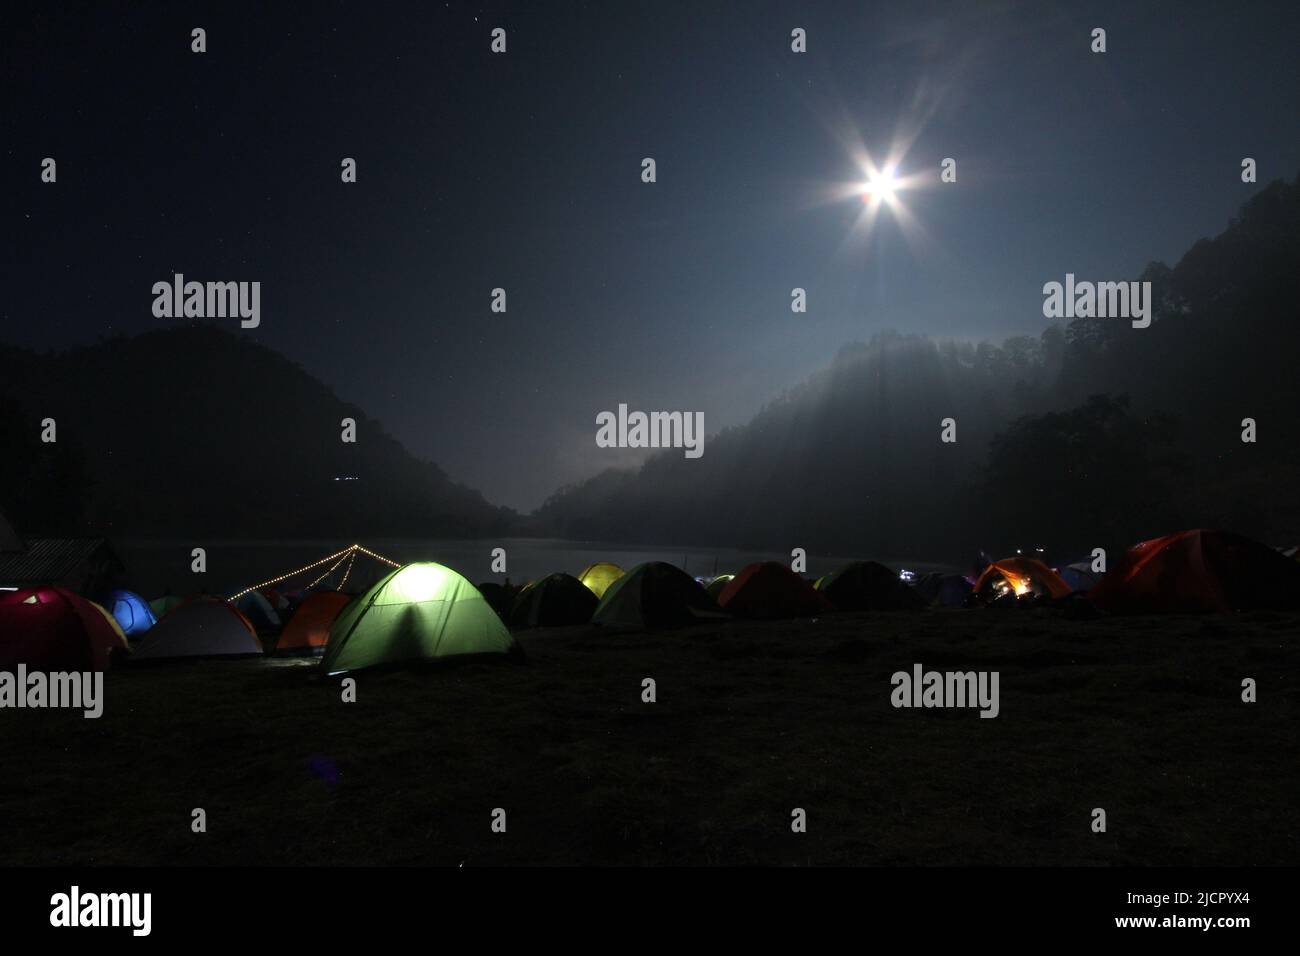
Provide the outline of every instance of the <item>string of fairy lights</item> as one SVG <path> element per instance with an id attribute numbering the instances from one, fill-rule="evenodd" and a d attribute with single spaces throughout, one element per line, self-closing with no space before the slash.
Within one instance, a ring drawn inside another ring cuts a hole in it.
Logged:
<path id="1" fill-rule="evenodd" d="M 315 587 L 335 572 L 342 563 L 345 558 L 341 558 L 306 587 L 310 590 Z"/>
<path id="2" fill-rule="evenodd" d="M 358 553 L 395 568 L 400 568 L 399 564 L 354 542 L 348 547 L 297 569 L 248 587 L 231 596 L 227 599 L 233 603 L 251 592 L 274 586 L 292 578 L 334 561 L 327 570 L 307 587 L 312 588 L 326 579 L 346 561 L 343 577 L 336 589 L 341 589 L 347 581 Z"/>

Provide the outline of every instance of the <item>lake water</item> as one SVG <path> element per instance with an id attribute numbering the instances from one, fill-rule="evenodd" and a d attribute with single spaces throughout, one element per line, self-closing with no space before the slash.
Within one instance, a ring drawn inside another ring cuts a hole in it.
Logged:
<path id="1" fill-rule="evenodd" d="M 558 571 L 576 574 L 592 563 L 605 560 L 627 568 L 648 561 L 666 561 L 697 577 L 736 571 L 754 561 L 771 560 L 789 564 L 789 553 L 713 548 L 619 546 L 562 540 L 518 538 L 495 541 L 476 540 L 378 539 L 358 542 L 370 550 L 400 564 L 416 561 L 435 561 L 454 569 L 474 583 L 504 580 L 520 583 Z M 348 547 L 353 541 L 321 540 L 166 541 L 133 539 L 112 542 L 128 568 L 127 586 L 150 599 L 165 593 L 187 594 L 202 590 L 227 595 L 286 574 Z M 369 585 L 391 568 L 359 555 L 349 579 L 349 590 Z M 851 558 L 812 553 L 808 555 L 808 575 L 816 577 L 835 569 Z M 885 559 L 884 564 L 916 571 L 956 570 L 949 565 Z M 287 591 L 307 585 L 327 568 L 322 567 L 276 585 Z M 193 547 L 206 549 L 207 573 L 200 575 L 190 571 Z M 508 574 L 492 573 L 492 549 L 505 548 Z"/>

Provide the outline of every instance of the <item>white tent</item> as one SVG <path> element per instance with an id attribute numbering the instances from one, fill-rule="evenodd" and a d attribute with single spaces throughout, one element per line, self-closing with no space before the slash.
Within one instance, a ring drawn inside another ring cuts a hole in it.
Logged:
<path id="1" fill-rule="evenodd" d="M 247 619 L 229 603 L 218 598 L 198 598 L 176 607 L 149 631 L 132 656 L 134 660 L 184 657 L 262 655 L 263 649 Z"/>

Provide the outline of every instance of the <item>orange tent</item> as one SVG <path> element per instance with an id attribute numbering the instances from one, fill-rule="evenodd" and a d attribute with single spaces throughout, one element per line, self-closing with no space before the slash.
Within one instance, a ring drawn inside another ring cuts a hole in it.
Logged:
<path id="1" fill-rule="evenodd" d="M 973 589 L 975 594 L 981 594 L 998 583 L 999 579 L 1005 580 L 1006 584 L 1017 596 L 1037 594 L 1045 594 L 1053 598 L 1067 597 L 1073 590 L 1055 571 L 1036 559 L 1017 556 L 995 561 L 981 574 Z"/>
<path id="2" fill-rule="evenodd" d="M 291 651 L 302 651 L 325 647 L 328 642 L 330 628 L 337 616 L 351 599 L 350 595 L 332 591 L 324 591 L 311 594 L 299 606 L 283 630 L 275 646 L 276 652 Z"/>
<path id="3" fill-rule="evenodd" d="M 1263 608 L 1286 609 L 1300 606 L 1300 566 L 1267 546 L 1236 534 L 1211 530 L 1193 529 L 1142 542 L 1129 549 L 1119 564 L 1089 594 L 1090 601 L 1106 610 L 1123 613 L 1228 611 Z"/>

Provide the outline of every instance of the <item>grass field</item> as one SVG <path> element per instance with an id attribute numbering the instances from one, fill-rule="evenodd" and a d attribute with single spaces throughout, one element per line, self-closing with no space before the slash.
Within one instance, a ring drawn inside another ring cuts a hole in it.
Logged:
<path id="1" fill-rule="evenodd" d="M 468 659 L 420 668 L 359 673 L 356 703 L 342 703 L 339 684 L 303 660 L 206 661 L 116 668 L 107 674 L 105 716 L 30 710 L 0 712 L 0 811 L 6 824 L 0 864 L 465 864 L 1300 864 L 1300 616 L 1269 614 L 1080 621 L 1041 609 L 838 615 L 803 622 L 731 623 L 673 632 L 611 633 L 592 628 L 521 632 L 522 659 Z M 982 720 L 976 712 L 892 709 L 889 676 L 918 662 L 937 670 L 999 670 L 1001 716 Z M 1092 808 L 1107 810 L 1107 833 L 1090 832 Z M 1240 701 L 1244 677 L 1258 681 L 1258 703 Z M 791 833 L 793 807 L 807 810 L 808 832 Z M 191 809 L 207 812 L 207 833 L 191 833 Z M 641 681 L 656 680 L 658 702 L 641 703 Z M 507 811 L 507 833 L 491 832 L 491 811 Z"/>

